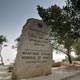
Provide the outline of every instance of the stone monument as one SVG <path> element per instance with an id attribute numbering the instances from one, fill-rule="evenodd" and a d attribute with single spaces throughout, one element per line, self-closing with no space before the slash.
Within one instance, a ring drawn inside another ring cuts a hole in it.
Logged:
<path id="1" fill-rule="evenodd" d="M 23 26 L 22 33 L 20 37 L 20 40 L 18 46 L 18 52 L 16 58 L 14 67 L 12 76 L 13 80 L 22 79 L 33 77 L 44 75 L 47 75 L 51 73 L 52 61 L 52 51 L 49 39 L 49 28 L 45 23 L 44 25 L 43 21 L 31 18 L 32 19 L 28 19 L 27 23 Z"/>

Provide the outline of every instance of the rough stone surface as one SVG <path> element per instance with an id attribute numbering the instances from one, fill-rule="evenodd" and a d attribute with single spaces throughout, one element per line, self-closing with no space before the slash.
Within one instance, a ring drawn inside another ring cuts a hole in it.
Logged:
<path id="1" fill-rule="evenodd" d="M 49 30 L 48 26 L 45 25 L 41 20 L 33 19 L 29 19 L 25 25 L 24 25 L 21 36 L 20 35 L 20 40 L 18 48 L 18 52 L 16 57 L 15 66 L 13 71 L 13 75 L 12 75 L 14 79 L 14 80 L 23 78 L 25 78 L 23 79 L 37 76 L 46 75 L 47 75 L 51 73 L 52 61 L 52 52 L 50 43 L 49 38 Z"/>

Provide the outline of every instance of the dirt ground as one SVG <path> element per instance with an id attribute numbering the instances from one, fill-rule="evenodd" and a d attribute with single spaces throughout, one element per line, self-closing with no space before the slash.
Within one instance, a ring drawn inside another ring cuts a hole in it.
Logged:
<path id="1" fill-rule="evenodd" d="M 80 65 L 78 64 L 71 64 L 73 65 L 67 64 L 63 64 L 59 67 L 52 67 L 52 74 L 51 75 L 43 76 L 35 77 L 27 79 L 20 79 L 23 80 L 79 80 L 80 78 Z M 8 67 L 11 65 L 8 65 L 4 66 L 0 66 L 0 80 L 11 80 L 11 74 L 13 73 L 9 72 L 8 71 Z"/>

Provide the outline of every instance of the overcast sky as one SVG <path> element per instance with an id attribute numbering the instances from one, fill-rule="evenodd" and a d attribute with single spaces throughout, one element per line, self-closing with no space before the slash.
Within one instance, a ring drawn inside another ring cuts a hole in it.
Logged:
<path id="1" fill-rule="evenodd" d="M 36 7 L 37 9 L 37 5 L 40 5 L 44 7 L 45 8 L 47 8 L 52 5 L 56 4 L 60 6 L 61 8 L 64 4 L 65 6 L 65 0 L 0 0 L 0 36 L 1 34 L 7 37 L 8 41 L 7 43 L 8 45 L 7 47 L 3 48 L 2 53 L 4 60 L 5 61 L 9 59 L 11 61 L 13 61 L 14 60 L 16 55 L 16 51 L 14 49 L 13 50 L 11 46 L 15 44 L 15 42 L 14 44 L 16 38 L 19 37 L 19 36 L 21 33 L 22 28 L 24 24 L 25 24 L 27 19 L 30 18 L 35 18 L 40 19 L 40 18 L 39 16 Z"/>

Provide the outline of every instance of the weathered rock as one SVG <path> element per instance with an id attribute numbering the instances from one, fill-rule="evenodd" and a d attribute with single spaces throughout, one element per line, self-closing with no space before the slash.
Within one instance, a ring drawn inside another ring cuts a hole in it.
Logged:
<path id="1" fill-rule="evenodd" d="M 20 41 L 18 47 L 18 52 L 16 58 L 15 64 L 12 76 L 13 80 L 22 79 L 23 77 L 23 79 L 37 76 L 46 75 L 50 74 L 51 73 L 52 61 L 52 51 L 49 39 L 49 30 L 48 26 L 41 21 L 42 20 L 33 19 L 29 19 L 25 25 L 24 25 L 21 36 L 20 37 Z"/>

